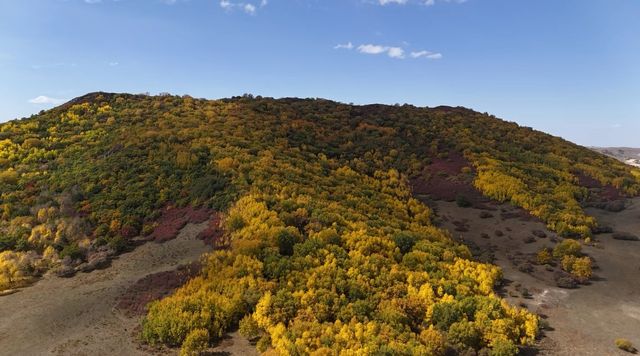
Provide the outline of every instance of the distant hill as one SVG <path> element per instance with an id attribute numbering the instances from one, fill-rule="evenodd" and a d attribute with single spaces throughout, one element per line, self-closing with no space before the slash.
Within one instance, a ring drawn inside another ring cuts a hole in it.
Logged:
<path id="1" fill-rule="evenodd" d="M 428 192 L 431 185 L 441 183 L 462 207 L 473 194 L 522 207 L 563 237 L 588 238 L 598 223 L 582 209 L 594 189 L 601 189 L 614 198 L 640 194 L 640 171 L 606 156 L 556 137 L 464 108 L 373 105 L 354 106 L 321 99 L 242 97 L 209 101 L 190 97 L 92 93 L 40 114 L 0 125 L 0 290 L 19 286 L 50 269 L 63 276 L 104 266 L 105 259 L 135 246 L 143 235 L 160 242 L 170 238 L 189 221 L 207 221 L 207 214 L 222 216 L 223 241 L 204 260 L 203 273 L 168 298 L 151 305 L 142 327 L 142 337 L 151 344 L 183 345 L 188 355 L 235 327 L 256 340 L 260 351 L 271 347 L 281 354 L 338 353 L 442 355 L 448 348 L 463 352 L 491 348 L 499 355 L 515 355 L 518 346 L 534 343 L 539 319 L 528 311 L 506 304 L 493 292 L 502 275 L 496 266 L 474 261 L 468 248 L 434 225 L 432 209 L 413 197 L 413 186 Z M 571 266 L 591 261 L 566 255 Z M 575 241 L 563 247 L 575 253 Z"/>
<path id="2" fill-rule="evenodd" d="M 640 148 L 616 147 L 591 147 L 591 149 L 601 153 L 617 159 L 635 167 L 640 167 Z"/>

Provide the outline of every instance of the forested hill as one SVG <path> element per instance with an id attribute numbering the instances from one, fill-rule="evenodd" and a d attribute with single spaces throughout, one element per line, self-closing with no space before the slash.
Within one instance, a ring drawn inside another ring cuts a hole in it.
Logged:
<path id="1" fill-rule="evenodd" d="M 224 228 L 232 248 L 211 254 L 202 274 L 174 295 L 152 306 L 143 326 L 143 336 L 148 342 L 191 347 L 219 338 L 223 332 L 237 325 L 261 337 L 258 346 L 292 354 L 358 349 L 368 353 L 394 353 L 441 354 L 445 349 L 490 348 L 502 356 L 514 353 L 515 345 L 531 343 L 537 331 L 537 317 L 503 303 L 492 291 L 501 274 L 496 267 L 471 261 L 468 249 L 452 242 L 447 233 L 432 226 L 430 209 L 412 197 L 408 180 L 422 175 L 433 160 L 461 154 L 469 165 L 463 170 L 485 196 L 522 206 L 563 236 L 588 237 L 597 223 L 580 208 L 590 191 L 579 185 L 584 181 L 610 187 L 623 196 L 640 193 L 640 172 L 622 163 L 556 137 L 462 108 L 370 105 L 354 106 L 318 99 L 273 99 L 248 96 L 221 100 L 204 100 L 187 97 L 93 93 L 32 117 L 2 124 L 0 130 L 0 290 L 21 285 L 45 270 L 86 260 L 91 254 L 106 247 L 113 253 L 126 248 L 131 238 L 152 232 L 162 209 L 167 206 L 208 207 L 225 213 Z"/>

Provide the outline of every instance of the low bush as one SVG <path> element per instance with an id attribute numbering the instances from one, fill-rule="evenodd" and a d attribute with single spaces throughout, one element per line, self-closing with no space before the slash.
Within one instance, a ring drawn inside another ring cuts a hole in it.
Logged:
<path id="1" fill-rule="evenodd" d="M 240 320 L 239 325 L 239 333 L 244 337 L 250 341 L 257 340 L 261 335 L 261 331 L 257 323 L 254 318 L 250 315 L 246 315 L 243 319 Z"/>
<path id="2" fill-rule="evenodd" d="M 579 242 L 575 240 L 571 239 L 565 239 L 554 247 L 553 253 L 553 257 L 561 260 L 564 256 L 569 255 L 578 256 L 581 251 L 581 246 Z"/>
<path id="3" fill-rule="evenodd" d="M 472 204 L 464 195 L 458 194 L 456 197 L 456 203 L 458 207 L 462 207 L 464 208 L 472 206 Z"/>
<path id="4" fill-rule="evenodd" d="M 517 355 L 519 351 L 517 346 L 511 341 L 504 339 L 497 339 L 494 343 L 490 352 L 489 353 L 490 356 L 513 356 Z"/>
<path id="5" fill-rule="evenodd" d="M 208 330 L 204 329 L 195 329 L 189 333 L 182 345 L 180 352 L 180 356 L 198 356 L 204 353 L 204 351 L 208 348 L 209 340 L 209 334 Z"/>
<path id="6" fill-rule="evenodd" d="M 541 265 L 549 264 L 552 262 L 553 258 L 552 254 L 550 249 L 545 247 L 546 248 L 543 248 L 537 253 L 536 258 L 537 263 Z"/>
<path id="7" fill-rule="evenodd" d="M 619 338 L 615 340 L 615 345 L 620 349 L 631 353 L 635 353 L 638 351 L 637 350 L 629 340 L 624 338 Z"/>
<path id="8" fill-rule="evenodd" d="M 630 241 L 639 241 L 640 239 L 639 237 L 633 234 L 624 232 L 617 232 L 612 235 L 613 239 L 619 240 Z"/>

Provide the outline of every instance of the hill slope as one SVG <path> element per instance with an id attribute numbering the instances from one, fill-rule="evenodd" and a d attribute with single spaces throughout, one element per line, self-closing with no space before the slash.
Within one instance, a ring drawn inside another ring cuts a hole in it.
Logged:
<path id="1" fill-rule="evenodd" d="M 472 261 L 468 249 L 453 242 L 446 232 L 433 226 L 430 209 L 412 197 L 409 179 L 431 180 L 429 166 L 450 157 L 460 157 L 463 176 L 442 179 L 470 181 L 486 196 L 525 208 L 561 235 L 589 237 L 597 222 L 583 212 L 580 202 L 588 200 L 591 186 L 608 187 L 621 195 L 637 195 L 640 191 L 640 173 L 617 161 L 555 137 L 462 108 L 418 108 L 411 106 L 351 106 L 324 100 L 237 98 L 212 101 L 181 97 L 94 93 L 28 119 L 0 125 L 0 187 L 2 212 L 0 250 L 0 289 L 15 287 L 49 268 L 67 271 L 99 254 L 112 254 L 125 249 L 134 236 L 153 233 L 165 206 L 200 207 L 227 212 L 223 225 L 231 247 L 209 255 L 203 273 L 172 296 L 151 306 L 142 334 L 148 342 L 197 348 L 200 342 L 220 338 L 223 332 L 240 323 L 241 330 L 261 337 L 258 347 L 271 346 L 284 353 L 355 349 L 371 352 L 440 353 L 446 348 L 492 348 L 510 355 L 517 344 L 531 344 L 537 332 L 537 317 L 502 302 L 492 291 L 501 278 L 497 267 Z"/>
<path id="2" fill-rule="evenodd" d="M 591 147 L 591 149 L 611 157 L 615 158 L 628 164 L 636 167 L 640 167 L 640 148 L 616 147 Z"/>

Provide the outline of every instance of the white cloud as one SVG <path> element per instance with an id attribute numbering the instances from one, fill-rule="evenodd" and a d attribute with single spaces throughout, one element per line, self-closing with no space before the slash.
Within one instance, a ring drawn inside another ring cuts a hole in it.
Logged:
<path id="1" fill-rule="evenodd" d="M 119 64 L 119 62 L 115 61 L 111 61 L 113 62 L 109 62 L 108 65 L 112 67 L 118 66 Z"/>
<path id="2" fill-rule="evenodd" d="M 245 4 L 243 7 L 243 9 L 246 13 L 251 14 L 255 14 L 256 10 L 256 6 L 252 4 Z"/>
<path id="3" fill-rule="evenodd" d="M 353 42 L 349 42 L 345 44 L 339 44 L 334 47 L 334 49 L 345 49 L 350 50 L 354 48 L 354 47 L 352 43 Z"/>
<path id="4" fill-rule="evenodd" d="M 339 44 L 333 47 L 335 49 L 345 49 L 350 50 L 354 48 L 361 54 L 376 55 L 386 54 L 388 57 L 396 59 L 403 59 L 407 58 L 405 46 L 406 47 L 410 45 L 404 41 L 402 46 L 387 46 L 376 44 L 362 44 L 356 47 L 350 41 L 345 44 Z M 413 59 L 423 58 L 432 59 L 440 59 L 444 56 L 440 53 L 424 50 L 413 51 L 408 54 L 409 57 Z"/>
<path id="5" fill-rule="evenodd" d="M 404 49 L 403 49 L 399 47 L 389 47 L 387 51 L 388 56 L 392 58 L 396 58 L 400 59 L 404 58 Z"/>
<path id="6" fill-rule="evenodd" d="M 416 52 L 411 52 L 410 55 L 413 58 L 421 58 L 423 57 L 429 59 L 439 59 L 443 58 L 441 53 L 436 53 L 424 50 Z"/>
<path id="7" fill-rule="evenodd" d="M 403 48 L 399 47 L 395 47 L 385 46 L 370 44 L 366 44 L 358 46 L 357 50 L 361 53 L 366 54 L 370 54 L 374 55 L 386 53 L 391 58 L 401 59 L 405 58 L 404 52 L 405 52 Z"/>
<path id="8" fill-rule="evenodd" d="M 56 105 L 65 102 L 65 100 L 61 99 L 52 98 L 47 96 L 41 95 L 28 101 L 29 103 L 41 105 L 47 105 L 51 104 Z"/>
<path id="9" fill-rule="evenodd" d="M 84 2 L 90 4 L 94 4 L 102 2 L 102 0 L 84 0 Z"/>
<path id="10" fill-rule="evenodd" d="M 383 6 L 389 4 L 398 4 L 403 5 L 407 3 L 407 0 L 378 0 L 378 3 Z"/>
<path id="11" fill-rule="evenodd" d="M 358 46 L 358 50 L 360 53 L 371 54 L 380 54 L 386 52 L 389 47 L 382 46 L 378 45 L 368 44 L 364 44 L 366 45 L 362 45 Z"/>
<path id="12" fill-rule="evenodd" d="M 259 2 L 247 2 L 227 0 L 220 0 L 219 5 L 222 8 L 227 11 L 231 11 L 235 9 L 238 9 L 250 15 L 255 15 L 258 9 L 262 8 L 268 5 L 268 0 L 262 0 Z"/>

